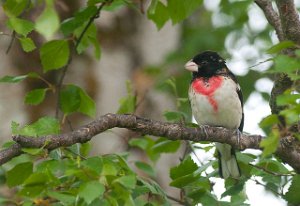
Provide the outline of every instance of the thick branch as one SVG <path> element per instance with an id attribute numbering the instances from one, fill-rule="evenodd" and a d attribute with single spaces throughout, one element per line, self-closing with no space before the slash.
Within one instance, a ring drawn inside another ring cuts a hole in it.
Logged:
<path id="1" fill-rule="evenodd" d="M 207 141 L 227 143 L 236 148 L 243 149 L 250 148 L 259 149 L 259 143 L 263 137 L 259 135 L 249 135 L 243 134 L 240 140 L 240 144 L 238 144 L 235 130 L 230 130 L 220 127 L 201 126 L 196 128 L 190 128 L 180 124 L 157 121 L 136 116 L 131 114 L 125 115 L 111 114 L 107 114 L 77 130 L 67 133 L 59 135 L 50 135 L 38 138 L 33 138 L 22 136 L 14 136 L 13 139 L 23 147 L 32 147 L 39 148 L 43 147 L 47 149 L 55 149 L 59 147 L 64 147 L 72 145 L 76 143 L 83 143 L 91 140 L 92 137 L 114 127 L 125 128 L 144 134 L 158 136 L 162 136 L 174 140 L 188 140 L 196 142 L 203 141 Z"/>
<path id="2" fill-rule="evenodd" d="M 255 0 L 255 2 L 263 11 L 265 15 L 268 22 L 272 25 L 276 32 L 277 36 L 280 41 L 282 41 L 286 38 L 284 38 L 284 34 L 282 28 L 281 22 L 279 16 L 275 10 L 274 9 L 270 0 Z"/>
<path id="3" fill-rule="evenodd" d="M 43 148 L 51 150 L 61 147 L 64 147 L 72 145 L 76 143 L 83 143 L 91 140 L 94 136 L 114 127 L 125 128 L 148 135 L 161 136 L 174 140 L 189 140 L 195 142 L 206 141 L 226 143 L 231 145 L 237 149 L 243 150 L 247 148 L 260 149 L 259 143 L 264 138 L 259 135 L 254 135 L 242 134 L 239 142 L 237 141 L 236 132 L 235 130 L 230 130 L 220 127 L 200 126 L 196 128 L 192 128 L 186 127 L 182 124 L 162 122 L 144 118 L 129 114 L 127 115 L 107 114 L 102 116 L 96 120 L 84 126 L 77 130 L 68 133 L 57 135 L 52 135 L 36 138 L 27 137 L 18 135 L 13 137 L 13 138 L 17 143 L 7 153 L 7 149 L 0 152 L 0 165 L 8 161 L 15 156 L 21 154 L 20 145 L 23 147 Z M 291 140 L 289 140 L 287 144 L 282 143 L 278 146 L 277 155 L 293 167 L 296 171 L 300 172 L 300 155 L 295 148 L 291 146 Z M 17 151 L 14 153 L 11 151 Z"/>
<path id="4" fill-rule="evenodd" d="M 1 165 L 9 161 L 13 158 L 18 156 L 22 154 L 21 145 L 17 144 L 15 144 L 10 147 L 6 149 L 1 150 L 0 153 L 0 165 Z"/>
<path id="5" fill-rule="evenodd" d="M 278 73 L 276 77 L 273 88 L 272 87 L 270 102 L 269 102 L 271 109 L 272 114 L 279 114 L 279 112 L 284 109 L 283 105 L 282 107 L 277 106 L 276 100 L 277 96 L 281 95 L 282 94 L 288 89 L 292 86 L 293 82 L 292 81 L 287 75 L 287 74 L 282 73 Z"/>
<path id="6" fill-rule="evenodd" d="M 294 4 L 294 0 L 276 0 L 276 4 L 278 8 L 279 14 L 275 11 L 272 5 L 272 0 L 255 0 L 255 2 L 263 11 L 269 23 L 273 26 L 276 31 L 279 41 L 288 40 L 294 41 L 295 43 L 300 44 L 300 25 L 299 16 Z M 279 107 L 276 102 L 277 96 L 281 95 L 288 89 L 292 86 L 293 82 L 288 76 L 287 74 L 281 73 L 276 76 L 271 94 L 271 98 L 269 102 L 271 108 L 272 114 L 279 114 L 280 111 L 284 109 L 284 107 Z M 283 51 L 285 54 L 292 55 L 294 50 L 287 49 Z M 285 126 L 284 119 L 280 117 L 281 125 L 279 126 Z"/>
<path id="7" fill-rule="evenodd" d="M 286 39 L 293 41 L 298 44 L 300 44 L 300 25 L 299 16 L 293 0 L 277 0 L 276 3 L 279 11 L 282 28 L 283 31 Z"/>

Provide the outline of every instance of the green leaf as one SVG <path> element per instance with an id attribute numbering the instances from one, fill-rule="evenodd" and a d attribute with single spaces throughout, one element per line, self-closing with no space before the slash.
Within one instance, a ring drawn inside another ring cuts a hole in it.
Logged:
<path id="1" fill-rule="evenodd" d="M 130 189 L 134 189 L 136 185 L 136 180 L 137 182 L 136 176 L 132 175 L 127 175 L 129 176 L 123 176 L 116 179 L 115 179 L 113 183 L 118 183 L 125 187 L 125 188 Z"/>
<path id="2" fill-rule="evenodd" d="M 47 3 L 46 7 L 40 16 L 37 18 L 35 27 L 36 31 L 43 35 L 46 40 L 50 40 L 58 29 L 59 29 L 59 24 L 60 22 L 59 17 L 53 5 L 53 0 L 48 0 L 45 2 L 50 2 L 48 3 Z"/>
<path id="3" fill-rule="evenodd" d="M 278 96 L 277 95 L 276 102 L 278 106 L 282 106 L 290 104 L 292 105 L 292 104 L 296 105 L 298 104 L 297 101 L 298 100 L 300 99 L 300 94 L 293 94 L 290 93 L 286 94 L 282 94 Z"/>
<path id="4" fill-rule="evenodd" d="M 103 161 L 103 166 L 102 175 L 105 176 L 116 176 L 118 172 L 117 165 L 115 164 L 116 163 L 107 158 L 104 158 Z"/>
<path id="5" fill-rule="evenodd" d="M 75 13 L 74 17 L 64 20 L 61 25 L 61 29 L 63 33 L 65 36 L 69 36 L 72 33 L 78 28 L 86 25 L 85 22 L 86 22 L 93 16 L 94 16 L 97 11 L 97 7 L 93 5 L 82 9 L 76 13 Z"/>
<path id="6" fill-rule="evenodd" d="M 35 48 L 36 50 L 36 47 L 34 43 L 31 38 L 24 37 L 26 38 L 18 38 L 21 44 L 22 48 L 25 52 L 30 52 L 34 50 Z"/>
<path id="7" fill-rule="evenodd" d="M 186 196 L 192 199 L 194 203 L 201 203 L 204 198 L 212 189 L 211 183 L 208 178 L 201 177 L 193 183 L 192 183 L 187 187 L 185 187 L 190 189 L 186 190 Z M 205 206 L 205 204 L 203 205 Z"/>
<path id="8" fill-rule="evenodd" d="M 95 5 L 96 4 L 105 2 L 107 0 L 88 0 L 88 3 L 86 4 L 91 5 Z"/>
<path id="9" fill-rule="evenodd" d="M 89 181 L 91 182 L 87 182 L 81 185 L 79 189 L 79 194 L 78 192 L 79 197 L 83 198 L 84 200 L 88 205 L 97 198 L 101 198 L 103 194 L 105 191 L 105 187 L 100 182 L 96 181 Z"/>
<path id="10" fill-rule="evenodd" d="M 9 148 L 15 144 L 15 142 L 13 141 L 6 141 L 8 142 L 4 142 L 2 146 L 2 149 L 6 149 Z"/>
<path id="11" fill-rule="evenodd" d="M 300 204 L 300 197 L 299 193 L 300 189 L 300 175 L 295 175 L 292 180 L 291 186 L 290 186 L 288 191 L 284 196 L 285 199 L 290 203 L 296 205 Z"/>
<path id="12" fill-rule="evenodd" d="M 89 157 L 89 158 L 85 160 L 82 162 L 82 166 L 83 166 L 90 169 L 95 172 L 99 175 L 101 174 L 103 167 L 103 161 L 101 157 Z"/>
<path id="13" fill-rule="evenodd" d="M 144 150 L 148 147 L 149 143 L 149 139 L 147 138 L 133 138 L 135 139 L 130 139 L 129 143 L 128 144 L 133 147 L 134 147 L 134 146 L 139 148 L 143 150 Z"/>
<path id="14" fill-rule="evenodd" d="M 273 114 L 271 115 L 270 115 L 266 117 L 259 123 L 260 127 L 264 128 L 267 127 L 273 126 L 275 124 L 279 122 L 278 117 L 277 115 Z"/>
<path id="15" fill-rule="evenodd" d="M 13 122 L 12 125 L 12 130 L 14 135 L 18 134 L 21 135 L 33 137 L 48 135 L 53 134 L 59 134 L 60 132 L 60 125 L 58 120 L 52 117 L 46 117 L 48 116 L 40 118 L 38 121 L 37 121 L 20 129 L 17 127 L 19 126 L 17 123 Z"/>
<path id="16" fill-rule="evenodd" d="M 48 89 L 46 88 L 44 89 L 35 89 L 26 94 L 25 99 L 25 103 L 31 105 L 36 105 L 40 104 L 44 100 L 46 92 Z"/>
<path id="17" fill-rule="evenodd" d="M 152 166 L 151 166 L 148 164 L 144 162 L 136 161 L 135 164 L 136 167 L 141 170 L 147 174 L 152 177 L 155 177 L 155 171 Z"/>
<path id="18" fill-rule="evenodd" d="M 87 115 L 88 116 L 93 117 L 91 118 L 95 117 L 96 113 L 96 105 L 94 101 L 85 91 L 80 88 L 79 89 L 80 100 L 80 105 L 77 111 Z"/>
<path id="19" fill-rule="evenodd" d="M 81 143 L 80 146 L 80 154 L 83 156 L 88 156 L 92 148 L 92 144 L 89 142 L 85 142 L 87 143 Z"/>
<path id="20" fill-rule="evenodd" d="M 123 6 L 127 5 L 130 6 L 130 1 L 124 0 L 113 0 L 110 4 L 106 4 L 106 6 L 104 8 L 105 11 L 114 11 L 122 7 Z"/>
<path id="21" fill-rule="evenodd" d="M 35 155 L 42 154 L 43 150 L 43 148 L 22 148 L 22 150 L 23 152 L 28 154 Z"/>
<path id="22" fill-rule="evenodd" d="M 16 17 L 20 15 L 29 5 L 29 0 L 6 0 L 4 4 L 3 2 L 3 9 L 7 15 L 7 16 L 12 17 Z"/>
<path id="23" fill-rule="evenodd" d="M 267 171 L 271 171 L 283 174 L 288 174 L 290 172 L 282 163 L 277 160 L 265 159 L 267 158 L 263 159 L 259 162 L 257 164 L 258 166 L 263 168 L 267 170 Z"/>
<path id="24" fill-rule="evenodd" d="M 169 140 L 165 138 L 161 138 L 157 140 L 155 144 L 152 148 L 153 152 L 160 153 L 173 153 L 177 151 L 180 146 L 180 141 L 175 141 Z"/>
<path id="25" fill-rule="evenodd" d="M 8 204 L 12 201 L 8 198 L 6 198 L 0 197 L 0 204 L 6 205 L 10 205 Z"/>
<path id="26" fill-rule="evenodd" d="M 48 181 L 48 177 L 47 174 L 39 172 L 34 172 L 36 173 L 32 173 L 24 182 L 25 187 L 26 186 L 30 186 L 37 185 L 39 184 L 44 186 L 47 182 Z"/>
<path id="27" fill-rule="evenodd" d="M 159 1 L 155 1 L 149 8 L 147 14 L 148 18 L 153 21 L 156 25 L 157 29 L 160 30 L 164 25 L 170 17 L 170 16 L 169 12 L 167 8 L 164 4 Z"/>
<path id="28" fill-rule="evenodd" d="M 184 5 L 186 16 L 183 18 L 188 18 L 197 8 L 198 10 L 203 3 L 203 0 L 191 0 L 189 1 L 184 1 Z"/>
<path id="29" fill-rule="evenodd" d="M 160 1 L 156 0 L 151 0 L 151 1 L 150 5 L 148 9 L 148 13 L 153 15 L 155 12 L 156 6 L 157 8 L 157 3 Z"/>
<path id="30" fill-rule="evenodd" d="M 69 114 L 74 112 L 78 110 L 80 106 L 81 101 L 80 92 L 78 87 L 74 85 L 67 85 L 61 90 L 60 97 L 60 107 L 62 111 L 66 114 Z"/>
<path id="31" fill-rule="evenodd" d="M 40 56 L 43 68 L 45 72 L 56 69 L 58 69 L 64 66 L 68 63 L 70 52 L 68 44 L 69 43 L 65 40 L 53 40 L 48 42 L 47 42 L 41 47 L 40 52 Z"/>
<path id="32" fill-rule="evenodd" d="M 186 174 L 188 175 L 181 176 L 177 178 L 172 181 L 171 180 L 170 186 L 176 187 L 178 188 L 182 188 L 199 180 L 200 178 L 200 174 L 198 173 L 192 173 L 190 174 Z"/>
<path id="33" fill-rule="evenodd" d="M 7 83 L 18 83 L 22 81 L 28 77 L 28 75 L 23 75 L 19 76 L 5 76 L 1 78 L 0 77 L 0 82 Z"/>
<path id="34" fill-rule="evenodd" d="M 274 45 L 266 51 L 267 53 L 271 54 L 278 53 L 284 49 L 293 47 L 295 44 L 294 42 L 290 41 L 281 41 L 283 42 L 279 42 L 279 43 Z"/>
<path id="35" fill-rule="evenodd" d="M 99 43 L 98 39 L 96 35 L 94 36 L 90 36 L 89 39 L 91 43 L 94 47 L 94 54 L 95 58 L 97 58 L 99 60 L 101 56 L 101 52 L 100 41 Z"/>
<path id="36" fill-rule="evenodd" d="M 263 152 L 263 156 L 267 156 L 275 152 L 279 143 L 279 139 L 280 140 L 278 131 L 274 130 L 272 130 L 272 134 L 271 132 L 268 137 L 264 139 L 260 142 L 260 147 L 262 147 L 264 148 Z"/>
<path id="37" fill-rule="evenodd" d="M 55 199 L 60 201 L 60 202 L 65 204 L 63 205 L 75 205 L 72 203 L 75 203 L 76 197 L 69 194 L 66 194 L 58 192 L 52 191 L 48 191 L 47 194 L 51 197 Z"/>
<path id="38" fill-rule="evenodd" d="M 246 153 L 237 152 L 236 155 L 236 156 L 238 160 L 238 161 L 243 163 L 248 164 L 256 159 L 256 156 L 252 154 Z"/>
<path id="39" fill-rule="evenodd" d="M 26 37 L 34 28 L 34 24 L 31 22 L 27 20 L 15 17 L 12 17 L 8 19 L 8 26 L 12 29 L 17 33 L 21 35 Z"/>
<path id="40" fill-rule="evenodd" d="M 65 114 L 70 114 L 77 111 L 87 115 L 91 117 L 94 117 L 96 113 L 96 108 L 95 103 L 80 87 L 73 85 L 67 85 L 67 86 L 63 88 L 60 94 L 60 106 L 62 110 Z"/>
<path id="41" fill-rule="evenodd" d="M 38 73 L 34 72 L 30 72 L 27 74 L 28 78 L 41 78 L 41 77 Z"/>
<path id="42" fill-rule="evenodd" d="M 300 106 L 299 104 L 296 106 L 294 106 L 290 108 L 285 109 L 281 111 L 280 112 L 279 114 L 285 117 L 286 123 L 289 125 L 291 125 L 298 122 L 299 120 L 299 116 Z"/>
<path id="43" fill-rule="evenodd" d="M 117 114 L 124 114 L 133 113 L 135 111 L 136 97 L 136 96 L 129 95 L 126 97 L 121 99 L 120 102 L 120 106 L 118 112 L 117 110 Z"/>
<path id="44" fill-rule="evenodd" d="M 18 134 L 19 130 L 18 126 L 19 128 L 19 123 L 18 123 L 14 121 L 11 122 L 11 128 L 13 136 L 14 135 Z"/>
<path id="45" fill-rule="evenodd" d="M 176 0 L 169 0 L 168 3 L 168 10 L 173 24 L 175 24 L 183 20 L 189 16 L 195 9 L 199 7 L 200 4 L 202 4 L 202 0 L 192 0 L 188 1 Z"/>
<path id="46" fill-rule="evenodd" d="M 165 111 L 164 114 L 163 114 L 167 121 L 177 122 L 180 121 L 185 118 L 185 113 L 176 111 Z"/>
<path id="47" fill-rule="evenodd" d="M 263 118 L 259 124 L 259 126 L 263 129 L 264 129 L 265 132 L 269 133 L 274 125 L 278 123 L 279 123 L 278 115 L 274 114 L 272 114 L 268 116 L 264 118 Z"/>
<path id="48" fill-rule="evenodd" d="M 24 196 L 28 198 L 28 197 L 30 198 L 34 198 L 40 195 L 45 189 L 45 185 L 33 185 L 31 186 L 25 186 L 19 191 L 18 195 L 20 196 Z"/>
<path id="49" fill-rule="evenodd" d="M 116 112 L 119 114 L 124 114 L 133 113 L 135 111 L 136 105 L 136 95 L 133 94 L 132 85 L 131 86 L 130 82 L 126 82 L 127 90 L 127 96 L 125 97 L 120 99 L 120 106 L 118 111 Z"/>
<path id="50" fill-rule="evenodd" d="M 186 16 L 186 12 L 184 7 L 185 5 L 184 1 L 180 0 L 169 0 L 168 3 L 168 9 L 170 16 L 171 19 L 173 24 L 175 24 L 179 22 L 185 18 Z"/>
<path id="51" fill-rule="evenodd" d="M 221 196 L 221 198 L 223 198 L 227 196 L 232 196 L 237 195 L 242 191 L 243 191 L 245 183 L 244 181 L 240 181 L 236 184 L 235 184 L 228 188 L 226 188 L 226 190 Z"/>
<path id="52" fill-rule="evenodd" d="M 280 72 L 292 72 L 297 71 L 300 66 L 300 60 L 296 58 L 291 57 L 284 55 L 278 55 L 278 56 L 274 58 L 275 66 L 275 71 Z"/>
<path id="53" fill-rule="evenodd" d="M 91 45 L 95 46 L 94 47 L 94 53 L 97 59 L 101 58 L 100 57 L 100 46 L 97 35 L 97 29 L 94 23 L 89 26 L 89 27 L 85 32 L 79 44 L 76 49 L 79 54 L 80 54 L 84 51 Z M 77 29 L 76 29 L 74 33 L 78 39 L 85 28 L 86 24 L 83 24 L 82 26 Z"/>
<path id="54" fill-rule="evenodd" d="M 16 186 L 21 184 L 32 174 L 33 170 L 33 163 L 31 162 L 25 162 L 17 165 L 10 170 L 6 172 L 6 175 L 7 185 L 10 187 Z"/>
<path id="55" fill-rule="evenodd" d="M 190 156 L 189 156 L 177 166 L 172 168 L 171 168 L 170 172 L 170 176 L 173 180 L 180 177 L 191 174 L 192 173 L 198 169 L 198 165 L 194 162 Z"/>

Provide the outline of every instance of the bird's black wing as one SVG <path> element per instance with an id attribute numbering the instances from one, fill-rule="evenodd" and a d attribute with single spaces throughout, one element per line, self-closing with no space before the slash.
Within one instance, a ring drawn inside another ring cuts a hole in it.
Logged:
<path id="1" fill-rule="evenodd" d="M 240 122 L 239 129 L 238 127 L 239 131 L 243 132 L 241 131 L 243 131 L 244 123 L 244 118 L 243 103 L 243 96 L 242 91 L 238 83 L 238 81 L 235 75 L 227 68 L 228 70 L 228 74 L 230 77 L 238 86 L 237 85 L 237 90 L 236 90 L 241 103 L 242 109 L 242 118 Z"/>
<path id="2" fill-rule="evenodd" d="M 243 103 L 243 95 L 240 87 L 238 86 L 237 90 L 238 96 L 240 100 L 242 108 L 242 118 L 238 129 L 242 132 L 243 130 L 244 122 L 244 118 Z"/>

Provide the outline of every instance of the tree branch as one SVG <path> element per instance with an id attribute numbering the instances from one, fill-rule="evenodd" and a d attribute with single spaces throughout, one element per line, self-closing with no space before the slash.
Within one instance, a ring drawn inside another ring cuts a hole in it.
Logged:
<path id="1" fill-rule="evenodd" d="M 255 0 L 255 2 L 262 10 L 263 11 L 268 22 L 272 25 L 276 32 L 277 36 L 280 41 L 282 41 L 285 39 L 284 34 L 279 16 L 275 10 L 274 9 L 270 0 Z"/>
<path id="2" fill-rule="evenodd" d="M 22 154 L 22 150 L 20 149 L 22 149 L 21 145 L 17 144 L 15 144 L 10 147 L 6 149 L 1 150 L 0 153 L 0 165 L 1 165 L 9 161 L 13 158 L 18 156 Z"/>
<path id="3" fill-rule="evenodd" d="M 292 86 L 293 82 L 292 81 L 288 76 L 289 75 L 282 73 L 280 73 L 276 75 L 276 77 L 273 88 L 272 88 L 270 101 L 269 102 L 272 114 L 279 114 L 279 113 L 283 108 L 284 110 L 284 106 L 278 107 L 276 101 L 277 96 L 281 95 L 282 94 L 288 89 Z"/>
<path id="4" fill-rule="evenodd" d="M 283 31 L 286 39 L 293 41 L 298 44 L 300 44 L 300 25 L 299 16 L 294 3 L 294 0 L 276 0 L 276 3 L 279 11 L 282 28 Z"/>
<path id="5" fill-rule="evenodd" d="M 43 148 L 51 150 L 61 147 L 65 147 L 70 146 L 76 143 L 82 143 L 90 141 L 94 136 L 114 127 L 124 128 L 144 134 L 165 137 L 171 140 L 187 140 L 195 142 L 206 141 L 225 143 L 232 145 L 235 149 L 243 150 L 247 148 L 257 149 L 261 149 L 259 145 L 261 140 L 265 137 L 258 135 L 251 135 L 243 133 L 240 138 L 239 142 L 237 141 L 236 130 L 231 130 L 220 127 L 200 126 L 196 128 L 185 127 L 183 124 L 163 122 L 140 117 L 130 114 L 125 115 L 113 114 L 106 114 L 84 126 L 77 130 L 68 133 L 57 135 L 49 135 L 37 138 L 33 138 L 19 135 L 13 136 L 13 140 L 18 143 L 11 148 L 0 151 L 0 164 L 3 164 L 16 156 L 21 155 L 21 147 L 28 148 Z M 281 142 L 278 147 L 276 154 L 286 162 L 292 166 L 297 172 L 300 172 L 300 153 L 292 146 L 294 139 L 290 137 L 285 137 Z"/>

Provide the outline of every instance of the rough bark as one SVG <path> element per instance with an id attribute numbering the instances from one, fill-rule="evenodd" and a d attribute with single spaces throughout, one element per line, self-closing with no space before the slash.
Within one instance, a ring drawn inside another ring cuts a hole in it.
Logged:
<path id="1" fill-rule="evenodd" d="M 281 24 L 281 22 L 279 16 L 272 6 L 272 2 L 268 0 L 255 0 L 255 2 L 263 11 L 268 22 L 272 25 L 275 30 L 279 40 L 282 41 L 285 39 Z"/>
<path id="2" fill-rule="evenodd" d="M 58 135 L 50 135 L 37 138 L 28 137 L 19 135 L 13 136 L 13 140 L 17 143 L 10 148 L 0 151 L 0 164 L 3 164 L 16 156 L 21 155 L 21 147 L 28 148 L 43 148 L 51 150 L 61 147 L 66 147 L 78 143 L 83 143 L 91 140 L 95 136 L 109 129 L 117 127 L 124 128 L 143 134 L 166 137 L 171 140 L 187 140 L 195 142 L 206 141 L 225 143 L 232 145 L 235 149 L 243 150 L 247 148 L 260 149 L 260 142 L 264 137 L 260 135 L 251 135 L 243 133 L 238 142 L 236 130 L 230 130 L 225 128 L 219 127 L 201 126 L 193 128 L 187 127 L 181 124 L 164 122 L 144 118 L 129 114 L 125 115 L 111 114 L 106 114 L 84 126 L 71 132 Z M 300 172 L 300 153 L 290 143 L 295 140 L 290 137 L 282 138 L 281 144 L 279 144 L 276 154 L 293 167 L 296 171 Z"/>
<path id="3" fill-rule="evenodd" d="M 279 41 L 289 40 L 294 42 L 299 45 L 300 43 L 300 24 L 299 15 L 297 10 L 295 6 L 294 0 L 276 0 L 276 5 L 278 9 L 278 12 L 274 10 L 271 0 L 255 0 L 255 3 L 261 8 L 265 15 L 268 21 L 273 27 L 276 32 Z M 272 90 L 271 94 L 270 103 L 271 110 L 273 114 L 278 114 L 286 107 L 281 107 L 277 105 L 276 100 L 278 96 L 282 94 L 288 89 L 292 87 L 293 81 L 286 74 L 282 73 L 276 76 Z M 282 52 L 288 55 L 293 55 L 293 49 L 287 49 Z M 280 116 L 280 128 L 285 127 L 285 123 L 284 119 Z"/>

